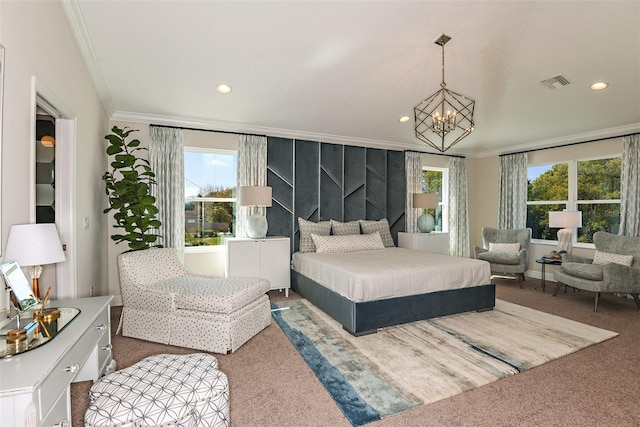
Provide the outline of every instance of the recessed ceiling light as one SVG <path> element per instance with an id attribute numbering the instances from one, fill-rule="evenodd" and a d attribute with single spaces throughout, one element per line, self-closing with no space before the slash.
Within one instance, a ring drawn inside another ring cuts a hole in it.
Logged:
<path id="1" fill-rule="evenodd" d="M 410 117 L 408 116 L 403 116 L 398 119 L 398 121 L 401 123 L 405 123 L 409 121 L 410 119 Z"/>
<path id="2" fill-rule="evenodd" d="M 216 89 L 219 93 L 224 94 L 228 94 L 232 92 L 232 88 L 230 85 L 223 83 L 216 85 Z"/>
<path id="3" fill-rule="evenodd" d="M 593 90 L 597 91 L 605 89 L 608 87 L 608 83 L 604 82 L 597 82 L 595 83 L 594 83 L 589 87 Z"/>

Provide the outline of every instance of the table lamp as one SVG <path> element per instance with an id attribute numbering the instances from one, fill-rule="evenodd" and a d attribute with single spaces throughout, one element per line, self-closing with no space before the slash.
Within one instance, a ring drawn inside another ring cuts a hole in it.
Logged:
<path id="1" fill-rule="evenodd" d="M 241 186 L 240 191 L 239 200 L 240 206 L 253 207 L 272 207 L 272 188 L 267 186 Z M 265 238 L 268 228 L 268 224 L 265 214 L 255 213 L 248 217 L 246 225 L 247 236 L 251 238 Z"/>
<path id="2" fill-rule="evenodd" d="M 429 233 L 434 230 L 435 221 L 433 216 L 428 213 L 427 209 L 435 209 L 438 205 L 438 194 L 422 193 L 413 193 L 413 208 L 425 209 L 424 213 L 419 216 L 417 222 L 417 227 L 420 232 L 425 233 Z"/>
<path id="3" fill-rule="evenodd" d="M 582 227 L 582 211 L 564 211 L 553 211 L 549 212 L 549 228 L 560 228 L 557 233 L 558 247 L 558 252 L 565 251 L 570 254 L 572 251 L 572 232 L 571 228 Z"/>
<path id="4" fill-rule="evenodd" d="M 4 256 L 4 261 L 17 261 L 20 266 L 28 267 L 32 281 L 33 295 L 40 299 L 38 282 L 43 268 L 42 265 L 51 264 L 61 262 L 66 260 L 55 224 L 51 223 L 42 223 L 40 224 L 32 224 L 12 225 L 10 229 Z"/>

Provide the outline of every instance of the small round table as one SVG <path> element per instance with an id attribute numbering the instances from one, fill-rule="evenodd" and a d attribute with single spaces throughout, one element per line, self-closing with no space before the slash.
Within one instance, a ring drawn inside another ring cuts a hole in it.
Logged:
<path id="1" fill-rule="evenodd" d="M 542 258 L 540 259 L 536 259 L 535 262 L 542 265 L 541 266 L 542 271 L 541 278 L 541 287 L 543 292 L 545 292 L 546 281 L 545 276 L 545 268 L 547 264 L 555 265 L 559 265 L 563 264 L 561 259 L 556 259 Z"/>

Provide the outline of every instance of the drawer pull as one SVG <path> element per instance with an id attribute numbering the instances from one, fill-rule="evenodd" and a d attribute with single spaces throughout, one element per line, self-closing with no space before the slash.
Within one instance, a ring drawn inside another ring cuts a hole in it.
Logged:
<path id="1" fill-rule="evenodd" d="M 102 325 L 98 325 L 94 328 L 96 328 L 96 330 L 104 330 L 108 327 L 107 326 L 106 324 L 100 324 Z"/>
<path id="2" fill-rule="evenodd" d="M 71 423 L 67 420 L 63 420 L 58 423 L 53 426 L 55 427 L 71 427 Z"/>
<path id="3" fill-rule="evenodd" d="M 79 371 L 79 367 L 80 368 L 78 364 L 73 364 L 69 366 L 64 370 L 73 374 L 74 374 Z"/>
<path id="4" fill-rule="evenodd" d="M 108 344 L 108 345 L 102 347 L 99 349 L 106 351 L 110 351 L 112 348 L 112 344 Z"/>

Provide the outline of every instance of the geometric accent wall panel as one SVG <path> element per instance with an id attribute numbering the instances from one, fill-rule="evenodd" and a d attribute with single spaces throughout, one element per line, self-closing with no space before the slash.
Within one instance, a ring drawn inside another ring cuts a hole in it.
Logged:
<path id="1" fill-rule="evenodd" d="M 320 188 L 319 217 L 320 221 L 334 219 L 341 221 L 343 220 L 343 204 L 342 200 L 343 188 L 343 146 L 335 144 L 322 143 L 320 154 Z"/>
<path id="2" fill-rule="evenodd" d="M 386 150 L 367 148 L 366 153 L 366 218 L 377 220 L 386 217 L 387 199 L 387 181 Z"/>
<path id="3" fill-rule="evenodd" d="M 365 192 L 366 172 L 366 151 L 365 147 L 348 146 L 344 146 L 344 186 L 343 200 L 344 210 L 343 221 L 352 221 L 367 218 L 366 211 L 366 196 Z"/>
<path id="4" fill-rule="evenodd" d="M 387 211 L 386 215 L 389 222 L 392 234 L 397 245 L 397 233 L 401 231 L 405 231 L 405 209 L 406 187 L 404 152 L 387 150 Z"/>
<path id="5" fill-rule="evenodd" d="M 293 140 L 289 139 L 269 137 L 267 145 L 267 186 L 272 187 L 272 207 L 266 209 L 266 215 L 268 223 L 268 235 L 277 236 L 290 236 L 294 233 L 293 213 L 294 209 L 293 202 L 294 175 L 293 150 Z"/>

